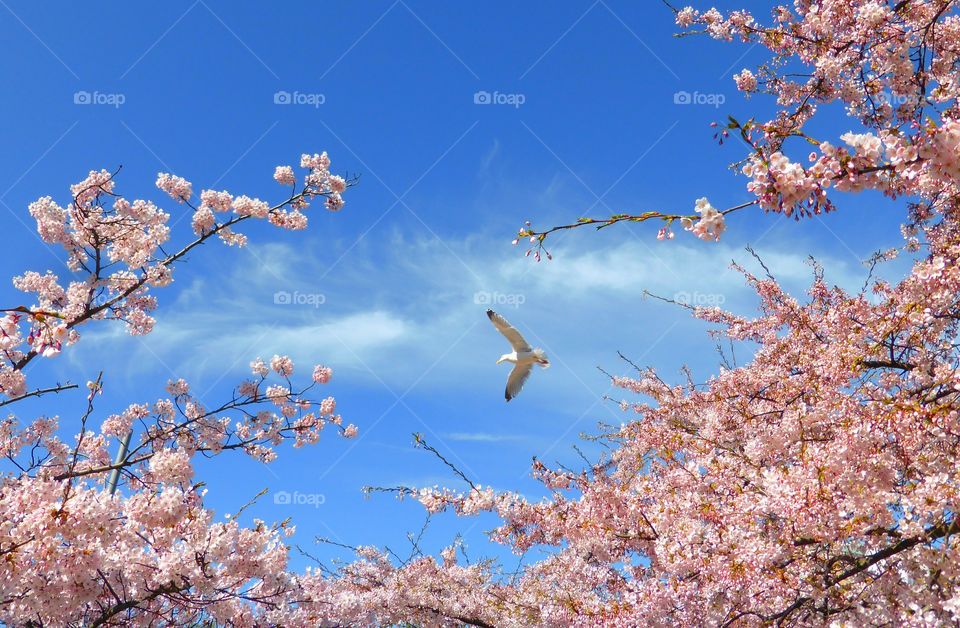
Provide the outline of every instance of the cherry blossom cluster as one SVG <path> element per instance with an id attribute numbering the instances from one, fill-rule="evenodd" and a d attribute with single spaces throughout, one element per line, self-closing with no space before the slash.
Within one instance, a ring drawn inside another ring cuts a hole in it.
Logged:
<path id="1" fill-rule="evenodd" d="M 697 200 L 695 207 L 696 211 L 701 216 L 695 224 L 691 218 L 684 218 L 680 220 L 685 230 L 689 230 L 700 239 L 718 241 L 725 228 L 724 215 L 716 210 L 710 203 L 706 197 Z"/>
<path id="2" fill-rule="evenodd" d="M 780 109 L 776 117 L 765 122 L 732 123 L 753 151 L 742 171 L 753 180 L 747 186 L 764 209 L 797 216 L 833 210 L 836 202 L 827 197 L 830 187 L 842 191 L 876 190 L 893 198 L 919 195 L 921 212 L 949 210 L 949 194 L 942 194 L 942 184 L 957 172 L 960 83 L 955 75 L 959 56 L 956 5 L 950 0 L 891 2 L 874 0 L 795 2 L 793 7 L 777 7 L 772 26 L 762 26 L 749 13 L 735 12 L 724 15 L 714 9 L 702 13 L 690 7 L 677 11 L 676 20 L 681 27 L 693 31 L 699 28 L 713 38 L 759 43 L 772 51 L 771 61 L 755 71 L 746 68 L 733 78 L 739 90 L 749 93 L 760 91 L 776 96 Z M 842 136 L 843 147 L 808 134 L 804 128 L 820 108 L 840 104 L 860 127 Z M 816 147 L 809 157 L 810 166 L 803 165 L 803 145 Z M 781 71 L 786 63 L 802 64 L 789 73 Z"/>
<path id="3" fill-rule="evenodd" d="M 957 190 L 952 183 L 960 166 L 960 83 L 956 75 L 960 54 L 957 8 L 954 0 L 921 0 L 902 2 L 871 0 L 799 0 L 791 6 L 777 6 L 773 12 L 773 23 L 765 26 L 749 12 L 733 11 L 725 14 L 715 8 L 703 11 L 690 7 L 675 10 L 676 23 L 688 33 L 703 33 L 718 40 L 748 42 L 768 48 L 771 60 L 757 69 L 745 68 L 733 76 L 737 89 L 748 95 L 766 93 L 777 99 L 778 111 L 772 119 L 741 122 L 733 118 L 714 135 L 722 144 L 733 134 L 751 149 L 741 168 L 749 179 L 746 188 L 753 200 L 718 212 L 722 216 L 753 205 L 797 219 L 835 211 L 841 198 L 831 192 L 877 191 L 893 199 L 908 197 L 911 220 L 920 221 L 952 210 Z M 542 252 L 544 239 L 555 231 L 592 224 L 599 227 L 625 221 L 640 222 L 653 219 L 665 223 L 656 236 L 661 240 L 672 240 L 671 224 L 676 220 L 699 221 L 696 214 L 682 216 L 653 211 L 637 215 L 619 214 L 607 219 L 587 219 L 541 231 L 522 228 L 519 240 L 529 239 L 533 252 Z M 806 127 L 821 108 L 843 108 L 849 115 L 851 130 L 834 141 L 813 136 Z M 705 224 L 698 230 L 686 228 L 699 236 L 719 234 Z"/>
<path id="4" fill-rule="evenodd" d="M 356 426 L 344 427 L 333 397 L 313 401 L 308 393 L 331 380 L 331 368 L 315 366 L 311 384 L 295 390 L 291 382 L 295 367 L 289 357 L 273 356 L 268 365 L 258 358 L 251 365 L 253 378 L 239 384 L 230 400 L 208 409 L 183 379 L 168 382 L 168 396 L 153 403 L 136 403 L 102 421 L 99 431 L 86 429 L 100 385 L 91 386 L 90 405 L 74 443 L 59 441 L 56 418 L 41 418 L 21 427 L 12 416 L 0 423 L 0 450 L 22 473 L 3 477 L 0 495 L 0 583 L 0 591 L 7 602 L 0 607 L 0 619 L 13 625 L 24 616 L 55 623 L 63 620 L 68 608 L 76 621 L 110 620 L 123 611 L 114 604 L 119 591 L 142 612 L 164 617 L 210 617 L 227 623 L 252 612 L 244 600 L 253 600 L 269 606 L 284 600 L 287 594 L 299 590 L 295 577 L 286 573 L 287 550 L 281 539 L 294 530 L 290 524 L 271 525 L 258 521 L 253 528 L 243 528 L 234 521 L 217 522 L 203 504 L 204 488 L 194 481 L 193 459 L 236 449 L 269 463 L 276 457 L 276 447 L 289 440 L 296 446 L 316 443 L 324 426 L 331 425 L 347 438 L 356 434 Z M 109 443 L 131 432 L 137 435 L 123 459 L 111 460 Z M 103 489 L 113 471 L 120 472 L 122 494 L 114 496 Z"/>
<path id="5" fill-rule="evenodd" d="M 238 384 L 229 400 L 209 406 L 182 378 L 167 383 L 167 396 L 151 403 L 134 403 L 101 419 L 94 403 L 106 388 L 100 377 L 87 384 L 87 407 L 78 420 L 45 415 L 26 421 L 9 412 L 0 421 L 0 453 L 7 463 L 0 475 L 0 623 L 7 625 L 117 625 L 129 622 L 254 624 L 266 609 L 286 608 L 303 592 L 297 577 L 287 571 L 288 549 L 283 539 L 295 530 L 289 521 L 242 526 L 230 515 L 220 522 L 204 504 L 205 487 L 195 476 L 195 460 L 237 450 L 269 463 L 285 442 L 297 447 L 316 443 L 325 427 L 351 439 L 359 429 L 342 421 L 333 396 L 312 396 L 332 379 L 332 368 L 316 364 L 306 386 L 294 386 L 294 361 L 280 355 L 251 363 L 251 378 Z M 13 279 L 16 288 L 36 299 L 34 305 L 9 307 L 0 312 L 0 406 L 77 388 L 69 383 L 27 391 L 24 369 L 34 358 L 55 356 L 80 339 L 78 327 L 95 319 L 123 320 L 132 334 L 150 333 L 157 302 L 147 290 L 171 283 L 173 266 L 215 234 L 229 244 L 244 244 L 245 238 L 231 229 L 240 222 L 258 217 L 284 228 L 301 228 L 308 202 L 321 195 L 331 211 L 342 207 L 346 180 L 330 174 L 327 155 L 304 156 L 304 186 L 276 205 L 205 189 L 192 219 L 196 237 L 171 254 L 164 250 L 174 229 L 168 214 L 149 201 L 128 201 L 116 193 L 113 173 L 95 171 L 71 189 L 73 201 L 64 208 L 47 196 L 29 206 L 43 241 L 65 248 L 68 270 L 79 277 L 65 284 L 54 273 L 28 271 Z M 192 184 L 180 177 L 161 173 L 156 185 L 176 200 L 192 206 Z M 115 457 L 118 440 L 129 443 Z M 204 217 L 207 211 L 219 213 L 212 221 Z"/>
<path id="6" fill-rule="evenodd" d="M 166 173 L 160 173 L 157 180 L 157 186 L 175 200 L 188 205 L 193 209 L 192 225 L 195 233 L 200 236 L 216 230 L 226 244 L 243 246 L 246 240 L 244 236 L 232 232 L 230 226 L 222 223 L 234 221 L 218 221 L 217 215 L 232 212 L 235 216 L 266 219 L 277 227 L 293 230 L 301 230 L 307 228 L 308 218 L 303 212 L 314 198 L 323 196 L 327 210 L 338 211 L 345 205 L 342 196 L 349 184 L 343 177 L 329 173 L 330 161 L 326 153 L 312 155 L 302 154 L 300 166 L 308 171 L 303 178 L 301 190 L 297 191 L 297 178 L 291 166 L 277 166 L 273 178 L 282 185 L 291 187 L 290 199 L 281 206 L 273 206 L 262 200 L 242 195 L 236 197 L 225 191 L 203 190 L 200 195 L 200 205 L 195 207 L 191 204 L 192 184 L 183 178 Z"/>
<path id="7" fill-rule="evenodd" d="M 155 185 L 173 199 L 193 209 L 192 225 L 196 237 L 171 254 L 163 249 L 171 239 L 170 215 L 148 200 L 128 200 L 117 193 L 115 175 L 105 170 L 91 171 L 85 179 L 71 187 L 72 201 L 64 208 L 50 197 L 43 197 L 28 207 L 42 241 L 65 248 L 69 270 L 80 275 L 67 283 L 51 272 L 28 271 L 13 279 L 15 288 L 36 298 L 36 305 L 0 309 L 0 394 L 10 398 L 26 393 L 24 367 L 36 357 L 52 357 L 80 339 L 78 327 L 89 320 L 108 319 L 123 321 L 131 334 L 142 335 L 152 331 L 157 300 L 149 291 L 172 283 L 174 266 L 193 249 L 215 235 L 228 245 L 244 246 L 247 237 L 235 231 L 237 225 L 249 219 L 264 219 L 282 229 L 304 229 L 308 223 L 304 212 L 315 198 L 324 198 L 327 209 L 337 212 L 344 204 L 342 195 L 350 184 L 345 178 L 329 173 L 330 161 L 326 153 L 302 156 L 301 165 L 306 171 L 299 189 L 291 167 L 278 167 L 276 179 L 291 188 L 288 198 L 273 204 L 243 195 L 235 196 L 226 191 L 202 190 L 194 207 L 193 185 L 182 177 L 160 172 Z"/>

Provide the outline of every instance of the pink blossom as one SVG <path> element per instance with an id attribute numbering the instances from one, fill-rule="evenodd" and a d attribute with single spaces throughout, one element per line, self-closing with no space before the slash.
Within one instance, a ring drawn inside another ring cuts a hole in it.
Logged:
<path id="1" fill-rule="evenodd" d="M 281 405 L 290 399 L 290 389 L 281 385 L 270 385 L 265 392 L 266 397 L 278 405 Z"/>
<path id="2" fill-rule="evenodd" d="M 696 201 L 696 211 L 702 215 L 698 222 L 694 223 L 688 218 L 683 219 L 682 223 L 685 229 L 692 231 L 693 234 L 702 239 L 707 240 L 718 241 L 725 228 L 724 216 L 715 209 L 706 198 L 701 198 Z"/>
<path id="3" fill-rule="evenodd" d="M 200 196 L 203 207 L 207 207 L 215 212 L 225 212 L 231 209 L 233 201 L 232 195 L 225 191 L 203 190 Z"/>
<path id="4" fill-rule="evenodd" d="M 0 390 L 6 397 L 16 397 L 23 394 L 26 390 L 26 379 L 24 374 L 18 370 L 13 370 L 9 367 L 5 365 L 0 368 Z"/>
<path id="5" fill-rule="evenodd" d="M 313 381 L 320 384 L 325 384 L 329 382 L 332 376 L 333 372 L 330 367 L 319 365 L 315 365 L 312 376 Z"/>
<path id="6" fill-rule="evenodd" d="M 293 362 L 289 357 L 285 356 L 274 355 L 270 362 L 270 368 L 279 375 L 286 377 L 292 375 L 294 368 Z"/>
<path id="7" fill-rule="evenodd" d="M 34 351 L 44 357 L 52 357 L 60 353 L 67 338 L 67 329 L 65 325 L 45 325 L 33 330 L 29 338 Z"/>
<path id="8" fill-rule="evenodd" d="M 258 357 L 250 363 L 250 367 L 253 375 L 262 377 L 266 377 L 269 373 L 269 369 L 262 359 Z"/>
<path id="9" fill-rule="evenodd" d="M 757 80 L 753 73 L 748 69 L 744 69 L 739 73 L 734 75 L 734 79 L 738 89 L 744 92 L 754 92 L 757 88 Z"/>
<path id="10" fill-rule="evenodd" d="M 233 202 L 234 211 L 241 216 L 250 216 L 256 218 L 264 218 L 269 214 L 270 207 L 266 202 L 243 195 L 235 198 Z"/>
<path id="11" fill-rule="evenodd" d="M 184 451 L 180 449 L 162 449 L 153 454 L 150 460 L 150 472 L 164 483 L 173 484 L 189 481 L 193 476 L 194 472 L 190 462 L 190 456 Z"/>
<path id="12" fill-rule="evenodd" d="M 211 231 L 216 224 L 216 220 L 214 215 L 210 208 L 205 206 L 201 206 L 194 212 L 192 220 L 192 227 L 194 232 L 198 235 L 202 235 Z"/>
<path id="13" fill-rule="evenodd" d="M 450 567 L 456 565 L 457 559 L 457 554 L 455 546 L 448 546 L 441 551 L 441 556 L 444 562 L 444 567 Z"/>
<path id="14" fill-rule="evenodd" d="M 332 415 L 335 411 L 336 407 L 336 403 L 333 397 L 327 397 L 321 402 L 320 407 L 320 414 L 325 415 Z"/>
<path id="15" fill-rule="evenodd" d="M 157 187 L 168 194 L 172 198 L 180 202 L 191 199 L 192 193 L 192 184 L 184 178 L 166 173 L 159 173 L 156 183 Z"/>
<path id="16" fill-rule="evenodd" d="M 303 154 L 301 158 L 301 167 L 319 171 L 325 171 L 329 168 L 330 162 L 326 152 L 322 152 L 324 153 L 311 155 Z"/>
<path id="17" fill-rule="evenodd" d="M 686 7 L 677 12 L 676 17 L 676 22 L 681 28 L 686 28 L 693 24 L 694 21 L 697 17 L 697 12 L 691 7 Z"/>
<path id="18" fill-rule="evenodd" d="M 339 195 L 346 191 L 346 182 L 341 176 L 333 175 L 328 178 L 329 183 L 329 187 L 332 192 Z"/>
<path id="19" fill-rule="evenodd" d="M 166 388 L 168 393 L 176 397 L 187 395 L 189 392 L 189 384 L 181 378 L 182 379 L 172 380 L 168 381 Z"/>
<path id="20" fill-rule="evenodd" d="M 339 194 L 335 193 L 331 193 L 328 197 L 325 202 L 326 207 L 331 211 L 339 211 L 343 207 L 344 203 L 343 199 Z"/>
<path id="21" fill-rule="evenodd" d="M 292 167 L 288 166 L 277 166 L 274 175 L 274 180 L 283 185 L 293 185 L 297 182 Z"/>

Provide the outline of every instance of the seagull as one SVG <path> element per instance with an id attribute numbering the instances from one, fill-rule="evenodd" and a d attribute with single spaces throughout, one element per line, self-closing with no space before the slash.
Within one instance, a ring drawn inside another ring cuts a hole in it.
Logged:
<path id="1" fill-rule="evenodd" d="M 492 310 L 488 309 L 486 314 L 497 329 L 510 343 L 513 348 L 513 352 L 502 355 L 496 363 L 509 362 L 515 365 L 508 378 L 505 393 L 505 398 L 507 402 L 517 396 L 531 373 L 534 363 L 544 368 L 550 367 L 550 362 L 541 348 L 533 349 L 516 328 L 512 326 L 501 316 Z"/>

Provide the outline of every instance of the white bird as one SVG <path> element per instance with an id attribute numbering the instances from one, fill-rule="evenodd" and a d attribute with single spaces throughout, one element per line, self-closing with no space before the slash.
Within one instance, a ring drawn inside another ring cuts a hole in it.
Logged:
<path id="1" fill-rule="evenodd" d="M 487 309 L 487 315 L 497 329 L 510 343 L 513 348 L 513 352 L 502 355 L 496 363 L 509 362 L 515 365 L 508 378 L 505 393 L 505 398 L 508 402 L 518 394 L 530 375 L 534 364 L 538 364 L 543 368 L 549 367 L 550 363 L 542 349 L 538 348 L 532 348 L 522 335 L 501 316 L 492 310 Z"/>

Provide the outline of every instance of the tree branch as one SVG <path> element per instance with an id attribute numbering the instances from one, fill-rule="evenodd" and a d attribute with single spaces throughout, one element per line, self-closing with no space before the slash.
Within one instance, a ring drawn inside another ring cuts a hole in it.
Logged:
<path id="1" fill-rule="evenodd" d="M 14 403 L 30 397 L 38 397 L 50 393 L 58 393 L 62 391 L 79 388 L 77 384 L 69 384 L 57 385 L 52 387 L 37 389 L 19 396 L 0 401 L 0 407 Z"/>

